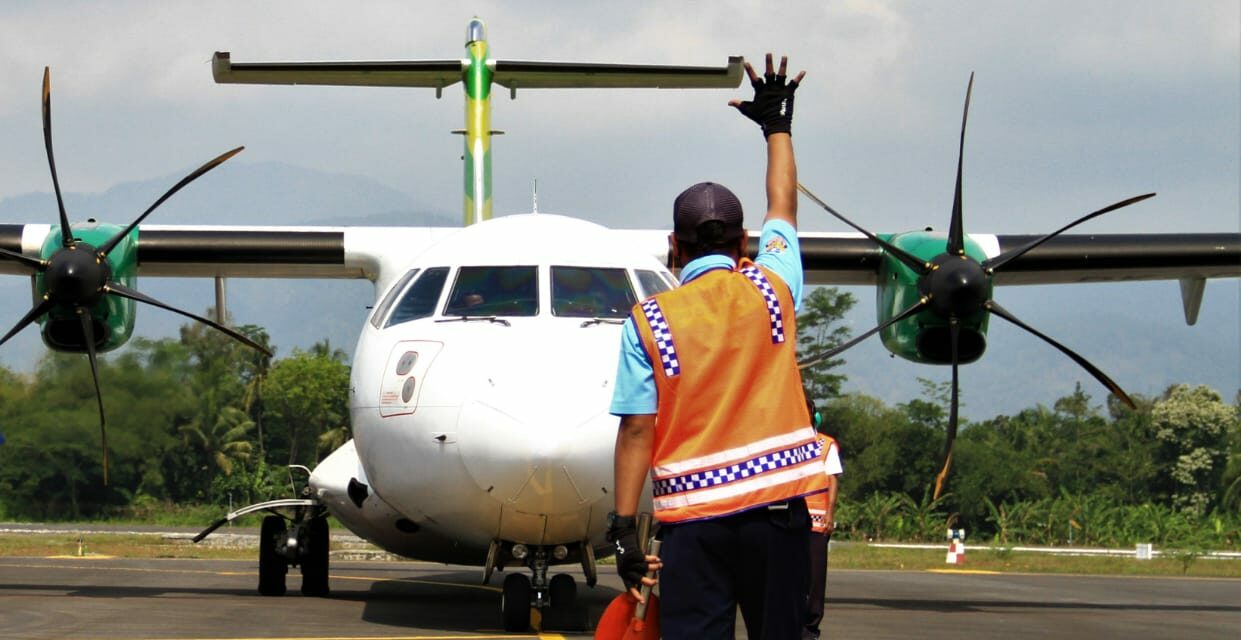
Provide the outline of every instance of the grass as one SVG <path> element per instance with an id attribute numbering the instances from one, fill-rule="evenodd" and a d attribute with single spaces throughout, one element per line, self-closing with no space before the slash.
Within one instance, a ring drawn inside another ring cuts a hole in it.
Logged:
<path id="1" fill-rule="evenodd" d="M 255 559 L 256 551 L 252 549 L 230 548 L 192 544 L 188 539 L 170 540 L 157 535 L 113 534 L 93 534 L 82 536 L 75 534 L 2 534 L 0 538 L 0 557 L 97 556 L 109 556 L 133 558 L 188 558 L 211 559 Z"/>
<path id="2" fill-rule="evenodd" d="M 832 569 L 885 570 L 951 570 L 992 571 L 1004 573 L 1045 573 L 1090 575 L 1179 576 L 1241 578 L 1241 561 L 1235 560 L 1198 558 L 1187 565 L 1182 558 L 1172 554 L 1142 561 L 1126 557 L 1059 556 L 1043 553 L 1026 553 L 1010 550 L 999 552 L 967 547 L 966 562 L 960 565 L 945 564 L 945 550 L 877 548 L 859 544 L 833 545 L 829 562 Z"/>
<path id="3" fill-rule="evenodd" d="M 967 548 L 967 559 L 963 565 L 947 565 L 944 550 L 878 548 L 859 544 L 835 544 L 831 550 L 830 565 L 834 570 L 953 570 L 1092 575 L 1173 576 L 1241 578 L 1241 561 L 1208 559 L 1199 557 L 1188 562 L 1182 555 L 1170 553 L 1166 556 L 1144 561 L 1123 557 L 1056 556 L 1042 553 L 1026 553 L 1010 550 L 1000 553 L 976 548 Z M 0 557 L 95 556 L 111 556 L 133 558 L 166 558 L 255 560 L 257 549 L 239 548 L 190 543 L 188 539 L 123 533 L 76 534 L 44 533 L 40 534 L 0 534 Z"/>

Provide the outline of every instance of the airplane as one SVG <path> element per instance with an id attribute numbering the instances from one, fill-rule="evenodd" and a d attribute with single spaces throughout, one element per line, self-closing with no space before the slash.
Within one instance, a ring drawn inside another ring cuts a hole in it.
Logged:
<path id="1" fill-rule="evenodd" d="M 724 67 L 679 67 L 492 60 L 482 20 L 467 25 L 465 59 L 430 61 L 234 63 L 229 53 L 216 53 L 211 67 L 217 83 L 326 84 L 444 88 L 461 81 L 466 97 L 463 227 L 269 227 L 141 224 L 158 204 L 238 151 L 229 151 L 189 175 L 131 224 L 70 223 L 62 203 L 58 224 L 0 225 L 0 273 L 31 276 L 35 304 L 0 342 L 36 322 L 49 349 L 86 353 L 94 371 L 96 354 L 121 346 L 132 331 L 137 301 L 170 308 L 136 291 L 136 277 L 356 278 L 374 282 L 375 308 L 364 318 L 353 359 L 349 396 L 353 438 L 315 466 L 298 497 L 269 501 L 232 511 L 197 536 L 199 541 L 223 524 L 249 514 L 266 513 L 260 530 L 259 593 L 283 596 L 289 567 L 299 567 L 305 596 L 329 595 L 327 513 L 381 549 L 410 558 L 482 567 L 483 583 L 505 571 L 499 613 L 505 630 L 527 630 L 533 609 L 571 617 L 578 589 L 574 578 L 554 567 L 579 563 L 589 587 L 597 584 L 597 561 L 611 552 L 604 535 L 611 503 L 612 455 L 617 419 L 607 414 L 621 324 L 636 302 L 678 284 L 667 260 L 667 230 L 615 230 L 574 218 L 537 212 L 491 217 L 490 95 L 493 85 L 519 90 L 546 88 L 734 88 L 740 84 L 742 59 L 732 56 Z M 966 234 L 961 204 L 964 117 L 955 202 L 948 231 L 873 234 L 844 217 L 803 187 L 805 195 L 859 232 L 799 234 L 807 283 L 876 286 L 878 325 L 839 349 L 879 332 L 890 352 L 912 361 L 953 366 L 955 427 L 956 367 L 982 357 L 991 315 L 1024 325 L 992 298 L 994 285 L 1178 279 L 1187 322 L 1194 323 L 1207 278 L 1241 277 L 1241 233 L 1062 235 L 1079 222 L 1140 201 L 1144 195 L 1104 207 L 1048 236 Z M 1095 366 L 1037 331 L 1037 335 L 1076 360 L 1115 393 L 1124 392 Z M 47 153 L 59 202 L 51 140 L 49 91 L 45 75 L 43 116 Z M 222 322 L 171 309 L 245 340 Z M 948 438 L 943 473 L 952 456 Z M 226 307 L 217 286 L 217 311 Z"/>

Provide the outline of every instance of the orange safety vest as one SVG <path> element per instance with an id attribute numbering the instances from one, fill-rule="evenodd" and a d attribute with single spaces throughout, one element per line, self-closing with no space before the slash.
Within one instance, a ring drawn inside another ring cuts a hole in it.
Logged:
<path id="1" fill-rule="evenodd" d="M 653 366 L 658 398 L 651 472 L 655 515 L 660 522 L 671 523 L 719 517 L 826 490 L 823 451 L 810 424 L 797 363 L 794 302 L 788 288 L 776 275 L 746 259 L 737 269 L 708 272 L 684 286 L 651 297 L 633 307 L 633 322 Z"/>
<path id="2" fill-rule="evenodd" d="M 806 497 L 807 505 L 811 518 L 812 531 L 816 533 L 825 533 L 828 525 L 827 516 L 829 496 L 828 492 L 824 491 Z M 830 447 L 836 442 L 829 436 L 820 433 L 818 439 L 824 455 L 823 465 L 826 465 L 826 456 Z M 823 470 L 826 478 L 826 466 Z"/>

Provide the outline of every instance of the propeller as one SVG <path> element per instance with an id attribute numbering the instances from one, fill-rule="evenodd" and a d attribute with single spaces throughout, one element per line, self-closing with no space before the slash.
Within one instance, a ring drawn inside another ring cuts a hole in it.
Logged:
<path id="1" fill-rule="evenodd" d="M 147 216 L 165 201 L 188 184 L 240 152 L 245 147 L 237 147 L 214 158 L 192 172 L 168 190 L 130 224 L 97 247 L 74 238 L 65 207 L 56 169 L 52 141 L 50 86 L 50 69 L 45 67 L 42 89 L 42 118 L 45 146 L 59 213 L 61 246 L 46 261 L 6 250 L 0 250 L 0 259 L 19 262 L 43 274 L 45 294 L 0 340 L 0 346 L 25 328 L 53 310 L 65 310 L 78 316 L 82 334 L 82 341 L 89 360 L 99 411 L 104 485 L 108 483 L 108 455 L 104 401 L 99 380 L 97 350 L 105 336 L 98 330 L 103 324 L 91 314 L 104 295 L 116 295 L 180 314 L 203 323 L 250 347 L 271 355 L 270 351 L 245 335 L 211 320 L 166 304 L 114 281 L 108 256 Z"/>
<path id="2" fill-rule="evenodd" d="M 841 215 L 799 183 L 797 189 L 832 215 L 862 233 L 917 274 L 920 299 L 899 314 L 863 334 L 824 353 L 811 356 L 798 364 L 803 369 L 829 359 L 890 326 L 921 312 L 934 314 L 948 322 L 949 358 L 952 368 L 952 386 L 948 425 L 940 470 L 936 477 L 933 498 L 941 497 L 950 468 L 959 419 L 959 385 L 958 370 L 960 362 L 961 321 L 983 311 L 998 316 L 1043 340 L 1076 362 L 1126 405 L 1135 409 L 1135 404 L 1120 386 L 1082 356 L 1023 322 L 987 295 L 995 273 L 1014 260 L 1065 231 L 1091 219 L 1153 197 L 1154 192 L 1122 200 L 1085 215 L 1053 232 L 981 263 L 966 254 L 963 215 L 963 164 L 965 133 L 974 77 L 971 72 L 963 112 L 952 212 L 944 252 L 927 262 L 880 238 Z"/>

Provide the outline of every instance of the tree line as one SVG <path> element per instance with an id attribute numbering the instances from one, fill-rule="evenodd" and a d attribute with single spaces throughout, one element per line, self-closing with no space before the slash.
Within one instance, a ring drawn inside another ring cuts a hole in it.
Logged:
<path id="1" fill-rule="evenodd" d="M 287 464 L 313 465 L 349 438 L 347 393 L 350 373 L 345 353 L 324 342 L 275 360 L 200 324 L 183 325 L 178 339 L 133 339 L 122 351 L 99 360 L 99 379 L 108 426 L 109 484 L 103 484 L 98 410 L 89 368 L 81 355 L 48 353 L 30 376 L 0 369 L 0 517 L 50 520 L 126 516 L 164 504 L 246 504 L 289 494 Z M 248 324 L 237 330 L 271 350 L 270 338 L 262 328 Z"/>
<path id="2" fill-rule="evenodd" d="M 948 526 L 966 528 L 971 539 L 1008 544 L 1202 544 L 1220 549 L 1241 545 L 1241 435 L 1236 398 L 1231 405 L 1210 388 L 1175 385 L 1157 397 L 1135 396 L 1136 411 L 1109 399 L 1096 401 L 1080 387 L 1052 404 L 962 425 L 945 496 L 932 501 L 930 490 L 939 467 L 948 414 L 948 384 L 923 381 L 922 396 L 893 406 L 863 394 L 841 392 L 846 379 L 836 358 L 802 370 L 806 388 L 823 415 L 824 430 L 841 441 L 846 471 L 841 480 L 838 535 L 858 539 L 941 541 Z M 275 360 L 197 324 L 183 326 L 178 339 L 138 339 L 100 361 L 100 378 L 108 420 L 110 483 L 103 485 L 97 408 L 89 368 L 81 355 L 49 353 L 30 375 L 0 369 L 0 517 L 47 520 L 131 516 L 169 505 L 239 505 L 290 495 L 288 464 L 314 465 L 350 437 L 348 414 L 349 369 L 345 353 L 325 342 Z M 839 321 L 855 302 L 850 294 L 820 287 L 809 294 L 799 317 L 799 348 L 805 358 L 849 339 L 849 331 Z M 270 348 L 270 338 L 263 329 L 249 324 L 238 330 Z"/>
<path id="3" fill-rule="evenodd" d="M 837 514 L 839 535 L 856 539 L 943 541 L 948 527 L 964 527 L 974 539 L 991 539 L 1000 544 L 1062 544 L 1126 546 L 1139 542 L 1235 548 L 1241 543 L 1241 427 L 1238 420 L 1241 392 L 1228 405 L 1217 391 L 1204 386 L 1173 385 L 1157 397 L 1134 395 L 1135 411 L 1110 396 L 1097 402 L 1080 386 L 1048 407 L 1042 405 L 972 423 L 962 421 L 945 496 L 931 500 L 934 477 L 939 470 L 948 420 L 950 385 L 922 379 L 923 396 L 890 407 L 872 396 L 840 393 L 844 377 L 833 371 L 840 359 L 802 370 L 807 389 L 823 416 L 823 429 L 840 441 L 845 461 Z M 849 331 L 836 323 L 855 302 L 850 294 L 819 287 L 806 298 L 799 319 L 799 346 L 806 357 L 848 340 Z"/>

